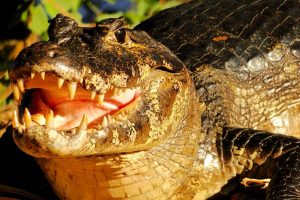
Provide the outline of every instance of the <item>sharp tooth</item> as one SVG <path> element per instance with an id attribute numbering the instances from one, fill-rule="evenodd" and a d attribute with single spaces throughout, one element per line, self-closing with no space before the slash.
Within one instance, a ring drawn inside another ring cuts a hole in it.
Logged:
<path id="1" fill-rule="evenodd" d="M 102 125 L 105 129 L 108 125 L 108 121 L 106 116 L 103 117 Z"/>
<path id="2" fill-rule="evenodd" d="M 118 114 L 118 119 L 123 121 L 124 119 L 125 121 L 125 115 L 123 113 L 119 113 L 121 114 Z"/>
<path id="3" fill-rule="evenodd" d="M 89 90 L 90 89 L 90 85 L 86 85 L 86 89 Z"/>
<path id="4" fill-rule="evenodd" d="M 18 128 L 19 126 L 19 122 L 17 112 L 16 110 L 13 111 L 12 120 L 12 124 L 13 128 Z"/>
<path id="5" fill-rule="evenodd" d="M 57 83 L 58 90 L 59 89 L 61 89 L 63 85 L 64 81 L 64 79 L 62 78 L 58 78 Z"/>
<path id="6" fill-rule="evenodd" d="M 86 130 L 87 128 L 88 123 L 87 114 L 84 114 L 82 118 L 81 122 L 78 128 L 80 129 L 78 130 Z"/>
<path id="7" fill-rule="evenodd" d="M 123 92 L 124 94 L 124 90 L 126 89 L 119 88 L 117 94 L 117 96 L 120 96 Z"/>
<path id="8" fill-rule="evenodd" d="M 35 73 L 33 72 L 32 71 L 30 76 L 32 80 L 35 76 Z"/>
<path id="9" fill-rule="evenodd" d="M 48 128 L 54 128 L 54 114 L 52 110 L 51 110 L 47 113 L 46 117 L 46 121 L 45 126 Z"/>
<path id="10" fill-rule="evenodd" d="M 76 133 L 76 129 L 74 127 L 71 131 L 71 132 L 74 136 Z"/>
<path id="11" fill-rule="evenodd" d="M 23 79 L 18 79 L 17 82 L 17 84 L 21 92 L 24 93 L 25 89 L 24 87 L 24 83 Z"/>
<path id="12" fill-rule="evenodd" d="M 23 133 L 26 129 L 25 128 L 25 124 L 24 126 L 21 122 L 18 127 L 18 131 L 19 133 Z"/>
<path id="13" fill-rule="evenodd" d="M 99 94 L 98 97 L 98 104 L 102 105 L 104 101 L 104 94 Z"/>
<path id="14" fill-rule="evenodd" d="M 13 90 L 14 96 L 17 101 L 19 101 L 21 96 L 21 92 L 18 86 L 14 84 L 11 86 L 13 86 Z"/>
<path id="15" fill-rule="evenodd" d="M 85 79 L 81 78 L 79 80 L 80 83 L 83 83 L 83 80 Z"/>
<path id="16" fill-rule="evenodd" d="M 116 88 L 113 88 L 113 95 L 111 96 L 116 96 L 118 93 L 118 88 L 114 87 Z"/>
<path id="17" fill-rule="evenodd" d="M 104 132 L 103 128 L 102 130 L 99 130 L 95 133 L 97 133 L 97 137 L 103 141 L 104 140 L 107 138 L 107 134 L 105 130 Z"/>
<path id="18" fill-rule="evenodd" d="M 27 108 L 25 108 L 24 117 L 25 127 L 26 129 L 30 128 L 32 121 L 30 113 Z"/>
<path id="19" fill-rule="evenodd" d="M 70 100 L 73 100 L 75 96 L 76 93 L 77 83 L 75 82 L 71 83 L 68 83 L 68 88 L 69 96 Z"/>
<path id="20" fill-rule="evenodd" d="M 41 72 L 40 75 L 42 80 L 46 79 L 45 78 L 45 72 Z"/>
<path id="21" fill-rule="evenodd" d="M 96 95 L 96 91 L 91 91 L 90 95 L 90 99 L 93 100 L 94 100 Z"/>
<path id="22" fill-rule="evenodd" d="M 35 114 L 31 116 L 32 121 L 33 121 L 40 125 L 45 125 L 46 120 L 43 114 Z"/>
<path id="23" fill-rule="evenodd" d="M 21 123 L 19 127 L 18 126 L 18 131 L 19 133 L 23 133 L 23 128 L 24 128 Z"/>
<path id="24" fill-rule="evenodd" d="M 110 123 L 115 123 L 115 119 L 114 118 L 110 118 L 112 119 L 107 123 L 112 124 Z"/>

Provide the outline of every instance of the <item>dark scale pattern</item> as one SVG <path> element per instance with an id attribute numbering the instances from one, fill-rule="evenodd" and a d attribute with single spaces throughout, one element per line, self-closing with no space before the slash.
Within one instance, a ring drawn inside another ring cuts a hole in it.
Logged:
<path id="1" fill-rule="evenodd" d="M 259 131 L 251 129 L 228 128 L 224 128 L 222 136 L 218 138 L 219 147 L 218 151 L 222 161 L 227 165 L 227 169 L 234 170 L 238 170 L 239 166 L 236 163 L 243 163 L 242 168 L 245 166 L 246 170 L 256 169 L 258 170 L 264 168 L 265 170 L 263 175 L 270 174 L 272 178 L 268 188 L 267 199 L 298 199 L 300 190 L 299 185 L 299 178 L 300 174 L 299 170 L 300 152 L 300 143 L 299 139 L 282 135 L 276 135 L 263 131 Z M 246 160 L 250 165 L 244 164 L 243 160 Z M 272 162 L 264 162 L 267 160 L 272 160 Z"/>
<path id="2" fill-rule="evenodd" d="M 194 81 L 200 100 L 206 103 L 207 110 L 203 115 L 203 122 L 204 132 L 211 133 L 211 128 L 224 119 L 229 126 L 248 127 L 263 129 L 267 126 L 273 126 L 271 118 L 286 110 L 298 100 L 299 73 L 300 53 L 299 37 L 300 31 L 300 1 L 227 1 L 194 1 L 178 7 L 163 11 L 135 28 L 145 30 L 152 36 L 164 44 L 180 57 L 189 69 L 193 71 Z M 214 96 L 218 96 L 219 100 L 214 100 Z M 279 132 L 274 128 L 269 131 Z"/>
<path id="3" fill-rule="evenodd" d="M 222 175 L 229 180 L 237 175 L 258 178 L 271 177 L 271 182 L 267 194 L 267 199 L 299 199 L 299 139 L 278 135 L 274 135 L 265 131 L 260 131 L 248 128 L 264 129 L 271 124 L 273 132 L 279 132 L 272 120 L 293 105 L 299 101 L 299 81 L 300 45 L 299 41 L 300 29 L 300 2 L 295 0 L 279 1 L 260 1 L 203 0 L 201 1 L 193 1 L 184 5 L 166 10 L 139 25 L 135 29 L 142 29 L 169 48 L 179 57 L 192 72 L 194 82 L 200 102 L 204 102 L 206 107 L 201 116 L 202 132 L 206 134 L 206 139 L 199 147 L 199 157 L 211 154 L 210 148 L 215 145 L 219 158 Z M 222 133 L 218 132 L 225 126 L 247 128 L 225 128 Z M 217 138 L 216 143 L 212 138 Z"/>
<path id="4" fill-rule="evenodd" d="M 17 58 L 16 65 L 10 75 L 13 84 L 20 78 L 26 78 L 32 72 L 50 71 L 69 81 L 83 81 L 89 88 L 101 93 L 112 87 L 141 86 L 142 96 L 137 113 L 124 120 L 125 128 L 118 125 L 106 139 L 94 147 L 96 135 L 89 132 L 86 145 L 74 152 L 69 153 L 81 158 L 38 160 L 41 166 L 61 197 L 76 199 L 78 190 L 86 195 L 80 199 L 108 199 L 112 198 L 161 199 L 205 199 L 220 191 L 234 180 L 246 177 L 261 178 L 272 178 L 267 193 L 267 199 L 299 199 L 299 183 L 300 144 L 299 139 L 291 136 L 293 131 L 299 135 L 300 131 L 300 81 L 299 77 L 300 73 L 300 2 L 292 0 L 284 1 L 272 0 L 268 1 L 208 0 L 200 0 L 164 11 L 137 27 L 144 30 L 171 49 L 166 48 L 142 31 L 127 29 L 122 18 L 104 20 L 91 29 L 79 27 L 74 21 L 59 14 L 53 21 L 49 29 L 50 41 L 33 45 L 25 49 Z M 34 131 L 39 133 L 45 130 L 41 125 L 27 132 L 29 150 L 39 147 Z M 156 142 L 153 146 L 138 146 L 152 140 Z M 46 142 L 54 155 L 60 155 L 57 150 Z M 48 132 L 46 131 L 41 140 L 43 145 Z M 172 125 L 160 125 L 159 121 L 164 121 Z M 186 69 L 180 59 L 185 63 L 192 73 Z M 117 74 L 127 75 L 114 79 Z M 148 87 L 147 81 L 156 84 Z M 270 133 L 287 133 L 289 136 Z M 159 132 L 169 132 L 162 137 Z M 137 123 L 133 126 L 132 119 L 136 119 Z M 191 92 L 183 93 L 185 87 Z M 181 90 L 182 98 L 176 96 Z M 181 58 L 175 57 L 171 51 Z M 69 137 L 72 145 L 73 137 Z M 62 63 L 66 66 L 55 65 Z M 190 84 L 191 77 L 194 84 Z M 138 137 L 131 140 L 134 135 Z"/>
<path id="5" fill-rule="evenodd" d="M 153 37 L 167 46 L 193 71 L 204 64 L 208 64 L 219 69 L 225 69 L 226 62 L 232 61 L 234 70 L 241 70 L 240 73 L 243 73 L 243 64 L 247 64 L 252 58 L 266 59 L 266 55 L 277 44 L 289 45 L 296 37 L 300 32 L 300 18 L 300 2 L 295 0 L 283 1 L 234 1 L 224 0 L 218 1 L 215 0 L 211 1 L 194 1 L 183 6 L 166 10 L 135 28 L 145 30 Z M 266 67 L 255 63 L 256 70 Z M 228 38 L 218 40 L 218 38 L 224 36 Z"/>

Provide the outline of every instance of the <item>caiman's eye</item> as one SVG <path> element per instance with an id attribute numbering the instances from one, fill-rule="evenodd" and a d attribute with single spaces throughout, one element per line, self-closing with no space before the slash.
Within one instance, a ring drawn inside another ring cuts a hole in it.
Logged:
<path id="1" fill-rule="evenodd" d="M 125 42 L 126 30 L 122 28 L 120 29 L 119 29 L 114 33 L 117 40 L 120 44 L 123 44 Z"/>

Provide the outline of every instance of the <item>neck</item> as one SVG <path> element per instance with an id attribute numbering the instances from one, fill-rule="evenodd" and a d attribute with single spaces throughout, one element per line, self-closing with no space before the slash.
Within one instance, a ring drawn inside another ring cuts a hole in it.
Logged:
<path id="1" fill-rule="evenodd" d="M 139 199 L 146 197 L 152 198 L 156 197 L 163 198 L 168 198 L 177 191 L 179 187 L 183 185 L 195 161 L 197 153 L 199 141 L 202 140 L 200 132 L 200 120 L 201 106 L 194 102 L 198 102 L 194 91 L 192 88 L 187 95 L 188 99 L 186 103 L 185 116 L 184 116 L 172 135 L 166 142 L 158 146 L 144 151 L 121 154 L 62 159 L 38 159 L 38 162 L 45 173 L 53 188 L 57 194 L 61 199 L 109 199 L 135 197 Z"/>

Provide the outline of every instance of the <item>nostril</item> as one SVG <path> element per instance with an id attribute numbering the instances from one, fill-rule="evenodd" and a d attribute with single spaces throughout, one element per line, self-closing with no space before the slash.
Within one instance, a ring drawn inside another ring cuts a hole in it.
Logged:
<path id="1" fill-rule="evenodd" d="M 46 54 L 50 57 L 51 57 L 51 58 L 55 56 L 55 52 L 54 51 L 50 51 Z"/>
<path id="2" fill-rule="evenodd" d="M 22 59 L 28 59 L 32 57 L 33 55 L 32 51 L 27 51 L 26 53 L 22 54 Z"/>

